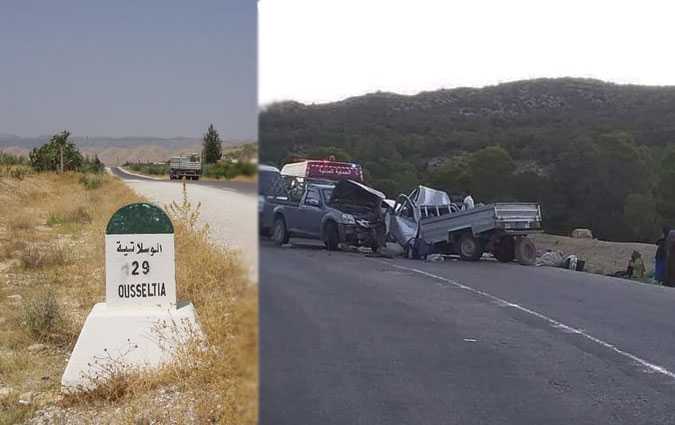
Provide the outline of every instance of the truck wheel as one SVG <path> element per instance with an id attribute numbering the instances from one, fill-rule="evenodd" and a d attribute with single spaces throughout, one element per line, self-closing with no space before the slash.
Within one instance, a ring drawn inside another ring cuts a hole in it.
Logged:
<path id="1" fill-rule="evenodd" d="M 330 221 L 325 225 L 325 242 L 326 246 L 329 251 L 334 251 L 338 250 L 339 246 L 339 234 L 337 226 L 334 222 Z"/>
<path id="2" fill-rule="evenodd" d="M 513 236 L 503 236 L 499 241 L 492 253 L 498 261 L 506 263 L 512 262 L 515 258 L 515 242 Z"/>
<path id="3" fill-rule="evenodd" d="M 516 241 L 515 246 L 515 256 L 519 263 L 523 265 L 533 265 L 536 260 L 536 248 L 533 242 L 529 238 L 525 237 L 521 237 Z"/>
<path id="4" fill-rule="evenodd" d="M 464 232 L 460 238 L 459 243 L 459 253 L 462 260 L 467 261 L 477 261 L 482 255 L 483 251 L 480 242 L 469 232 Z"/>
<path id="5" fill-rule="evenodd" d="M 275 218 L 273 230 L 272 237 L 275 243 L 280 246 L 289 243 L 289 235 L 287 230 L 285 221 L 283 217 L 280 216 Z"/>

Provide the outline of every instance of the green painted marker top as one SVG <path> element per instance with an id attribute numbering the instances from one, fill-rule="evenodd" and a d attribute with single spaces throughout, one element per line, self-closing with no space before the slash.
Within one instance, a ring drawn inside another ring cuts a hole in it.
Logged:
<path id="1" fill-rule="evenodd" d="M 106 230 L 106 234 L 110 235 L 119 234 L 174 234 L 174 229 L 170 219 L 162 209 L 148 203 L 134 203 L 121 208 L 113 214 L 108 223 Z"/>

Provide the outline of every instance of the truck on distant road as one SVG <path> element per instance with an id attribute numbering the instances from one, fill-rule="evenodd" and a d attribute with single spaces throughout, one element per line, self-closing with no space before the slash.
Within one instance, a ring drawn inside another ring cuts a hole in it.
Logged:
<path id="1" fill-rule="evenodd" d="M 202 170 L 201 155 L 197 153 L 193 153 L 191 154 L 184 154 L 171 157 L 169 161 L 169 175 L 171 180 L 184 178 L 189 179 L 198 180 L 201 175 Z"/>

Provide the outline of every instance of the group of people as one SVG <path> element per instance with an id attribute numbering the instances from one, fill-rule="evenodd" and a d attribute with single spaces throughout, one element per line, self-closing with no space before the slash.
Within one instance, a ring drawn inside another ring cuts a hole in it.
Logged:
<path id="1" fill-rule="evenodd" d="M 675 286 L 675 282 L 671 277 L 669 280 L 667 263 L 668 259 L 668 252 L 667 245 L 671 229 L 668 225 L 663 228 L 663 236 L 656 242 L 657 248 L 655 256 L 655 265 L 654 280 L 663 285 L 668 286 Z M 630 258 L 625 271 L 620 271 L 614 274 L 614 276 L 621 277 L 641 279 L 645 277 L 647 272 L 642 256 L 638 251 L 634 250 Z"/>

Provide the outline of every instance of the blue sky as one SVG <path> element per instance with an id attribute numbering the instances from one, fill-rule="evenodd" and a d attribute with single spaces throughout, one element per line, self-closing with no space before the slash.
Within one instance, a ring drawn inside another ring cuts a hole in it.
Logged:
<path id="1" fill-rule="evenodd" d="M 35 136 L 68 129 L 76 136 L 200 136 L 212 122 L 225 138 L 257 138 L 257 6 L 255 0 L 188 1 L 19 1 L 9 0 L 0 4 L 0 133 Z"/>

